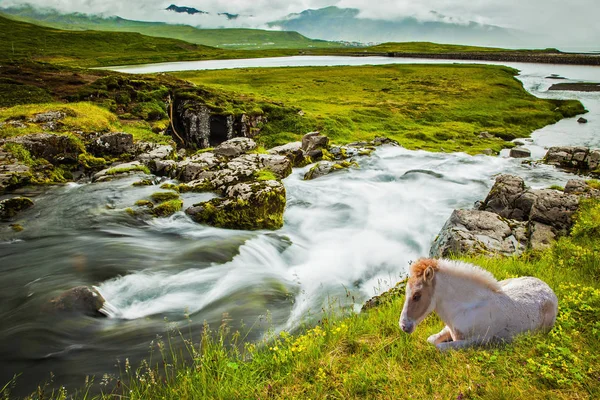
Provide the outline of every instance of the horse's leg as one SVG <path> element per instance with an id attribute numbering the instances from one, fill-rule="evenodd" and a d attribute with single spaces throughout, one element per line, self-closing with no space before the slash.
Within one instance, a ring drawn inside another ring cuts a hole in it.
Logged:
<path id="1" fill-rule="evenodd" d="M 439 333 L 431 335 L 427 340 L 430 343 L 434 345 L 448 341 L 452 340 L 450 329 L 448 326 L 445 326 Z"/>

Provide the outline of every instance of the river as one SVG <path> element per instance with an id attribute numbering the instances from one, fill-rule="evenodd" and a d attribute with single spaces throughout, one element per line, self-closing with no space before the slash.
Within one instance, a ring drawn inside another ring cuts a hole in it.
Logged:
<path id="1" fill-rule="evenodd" d="M 284 181 L 288 195 L 284 227 L 276 232 L 249 232 L 218 229 L 195 224 L 182 213 L 148 222 L 133 221 L 123 210 L 158 188 L 154 187 L 131 187 L 134 177 L 104 183 L 72 184 L 45 189 L 25 188 L 18 192 L 34 197 L 35 207 L 18 217 L 25 231 L 17 235 L 4 226 L 0 230 L 0 387 L 19 372 L 17 393 L 28 393 L 53 373 L 53 385 L 82 386 L 87 375 L 117 374 L 127 357 L 134 363 L 148 356 L 151 342 L 178 329 L 197 340 L 204 321 L 217 328 L 226 313 L 232 327 L 251 327 L 248 340 L 259 340 L 268 328 L 293 330 L 316 319 L 329 304 L 358 309 L 364 300 L 389 287 L 404 275 L 409 261 L 428 254 L 430 244 L 454 208 L 471 208 L 474 202 L 484 198 L 498 173 L 520 174 L 534 188 L 562 185 L 574 176 L 545 165 L 525 165 L 518 160 L 505 157 L 471 156 L 462 153 L 444 154 L 387 147 L 359 160 L 360 168 L 310 181 L 301 180 L 308 167 L 296 170 Z M 548 87 L 557 80 L 545 78 L 554 73 L 574 81 L 600 81 L 600 67 L 507 64 L 521 70 L 520 80 L 531 93 L 543 97 L 580 99 L 588 110 L 589 124 L 578 124 L 574 117 L 536 131 L 526 145 L 540 158 L 548 145 L 573 144 L 600 147 L 600 93 L 548 92 Z M 95 285 L 118 310 L 114 318 L 98 319 L 83 317 L 57 319 L 41 311 L 50 298 L 76 285 Z M 133 67 L 126 72 L 156 72 L 176 64 L 178 68 L 222 65 L 247 67 L 246 60 L 231 60 L 165 64 Z M 253 66 L 274 66 L 294 60 L 253 59 Z M 208 194 L 184 194 L 185 206 L 208 198 Z M 319 65 L 338 65 L 339 57 L 318 58 Z M 316 65 L 315 57 L 298 59 L 293 65 Z M 371 58 L 352 59 L 353 65 L 375 63 Z M 384 58 L 388 62 L 421 62 L 417 60 Z"/>

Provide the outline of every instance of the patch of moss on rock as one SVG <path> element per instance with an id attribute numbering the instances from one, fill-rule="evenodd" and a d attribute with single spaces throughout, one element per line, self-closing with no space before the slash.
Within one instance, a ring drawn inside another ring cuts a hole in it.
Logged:
<path id="1" fill-rule="evenodd" d="M 159 203 L 165 202 L 167 201 L 179 199 L 179 194 L 175 192 L 155 192 L 150 196 L 154 202 Z"/>
<path id="2" fill-rule="evenodd" d="M 183 201 L 179 199 L 175 199 L 173 200 L 165 201 L 152 209 L 152 214 L 156 217 L 167 217 L 172 215 L 181 210 L 183 206 Z"/>
<path id="3" fill-rule="evenodd" d="M 132 185 L 133 186 L 139 187 L 140 186 L 151 186 L 155 183 L 152 180 L 148 179 L 142 179 L 142 180 L 134 182 Z"/>
<path id="4" fill-rule="evenodd" d="M 141 207 L 153 208 L 154 207 L 154 203 L 148 200 L 147 200 L 141 199 L 143 200 L 138 200 L 135 204 L 136 206 Z"/>

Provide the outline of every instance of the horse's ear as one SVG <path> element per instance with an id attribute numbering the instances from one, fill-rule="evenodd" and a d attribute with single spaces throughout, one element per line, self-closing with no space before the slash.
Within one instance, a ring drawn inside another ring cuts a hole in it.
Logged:
<path id="1" fill-rule="evenodd" d="M 424 281 L 427 282 L 431 282 L 434 277 L 435 272 L 433 267 L 430 266 L 426 268 L 424 272 Z"/>

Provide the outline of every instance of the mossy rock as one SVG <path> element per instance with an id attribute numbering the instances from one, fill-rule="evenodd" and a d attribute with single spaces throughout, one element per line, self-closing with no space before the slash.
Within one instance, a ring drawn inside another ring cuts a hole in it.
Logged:
<path id="1" fill-rule="evenodd" d="M 179 194 L 176 192 L 166 191 L 168 192 L 156 192 L 154 193 L 150 196 L 154 202 L 159 203 L 165 202 L 167 201 L 179 199 Z"/>
<path id="2" fill-rule="evenodd" d="M 183 201 L 179 199 L 175 199 L 173 200 L 165 201 L 152 209 L 152 214 L 156 217 L 168 217 L 174 214 L 182 209 L 183 205 Z"/>
<path id="3" fill-rule="evenodd" d="M 16 197 L 7 199 L 0 201 L 0 219 L 8 219 L 12 218 L 20 212 L 25 210 L 31 208 L 34 204 L 32 200 L 26 197 Z"/>
<path id="4" fill-rule="evenodd" d="M 261 181 L 250 183 L 241 183 L 228 190 L 230 197 L 213 199 L 193 206 L 187 209 L 186 213 L 195 221 L 217 227 L 229 229 L 255 230 L 264 229 L 274 230 L 283 227 L 283 215 L 286 203 L 285 187 L 279 181 Z"/>

